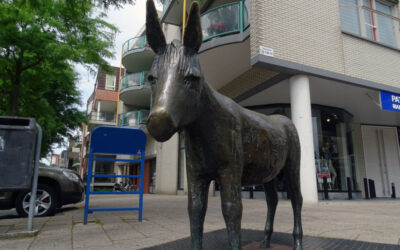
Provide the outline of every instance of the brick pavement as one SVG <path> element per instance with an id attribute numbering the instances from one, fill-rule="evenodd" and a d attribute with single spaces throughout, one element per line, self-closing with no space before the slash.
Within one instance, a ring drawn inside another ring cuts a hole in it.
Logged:
<path id="1" fill-rule="evenodd" d="M 61 209 L 55 216 L 35 219 L 35 228 L 41 229 L 36 237 L 25 237 L 14 239 L 0 239 L 0 249 L 141 249 L 164 244 L 189 237 L 189 222 L 186 209 L 187 196 L 144 195 L 144 204 L 143 223 L 138 223 L 137 218 L 137 212 L 100 212 L 89 215 L 89 225 L 82 225 L 83 213 L 83 203 Z M 400 246 L 400 200 L 362 201 L 338 201 L 322 202 L 312 205 L 305 204 L 303 210 L 303 230 L 305 235 L 309 236 L 351 240 L 356 240 L 361 242 L 384 243 Z M 266 201 L 243 199 L 243 211 L 242 228 L 259 231 L 264 229 L 266 210 Z M 210 197 L 204 226 L 205 232 L 211 232 L 225 228 L 218 197 Z M 293 226 L 293 219 L 290 202 L 286 201 L 280 201 L 277 210 L 275 225 L 275 232 L 290 234 Z M 116 207 L 131 206 L 137 204 L 137 196 L 94 196 L 91 203 L 92 207 Z M 0 217 L 0 233 L 11 232 L 26 229 L 27 219 L 8 216 L 1 212 Z"/>

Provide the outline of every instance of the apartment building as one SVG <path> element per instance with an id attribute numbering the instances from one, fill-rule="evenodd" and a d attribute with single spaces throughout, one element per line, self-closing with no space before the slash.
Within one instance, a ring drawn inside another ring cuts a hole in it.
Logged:
<path id="1" fill-rule="evenodd" d="M 214 89 L 238 102 L 241 106 L 265 114 L 282 114 L 292 118 L 297 128 L 301 143 L 301 187 L 305 202 L 315 202 L 323 197 L 325 179 L 330 198 L 346 199 L 348 189 L 356 199 L 375 192 L 376 197 L 392 197 L 394 188 L 400 190 L 399 110 L 400 94 L 400 8 L 397 0 L 333 0 L 307 1 L 303 0 L 283 1 L 245 0 L 241 1 L 219 0 L 204 0 L 201 4 L 201 17 L 203 40 L 199 53 L 202 69 L 207 81 Z M 186 187 L 184 149 L 181 136 L 176 135 L 165 143 L 154 143 L 153 152 L 157 159 L 155 185 L 156 193 L 178 193 Z M 123 63 L 129 73 L 143 72 L 139 78 L 144 79 L 154 56 L 148 47 L 128 49 L 140 39 L 136 38 L 124 46 Z M 183 1 L 166 1 L 161 19 L 167 40 L 180 39 L 181 35 Z M 125 91 L 121 88 L 120 96 L 124 103 L 138 107 L 138 103 L 128 102 L 150 97 L 150 89 L 145 90 Z M 128 92 L 138 96 L 128 98 Z M 187 13 L 191 2 L 187 0 Z M 138 91 L 149 91 L 143 95 Z"/>
<path id="2" fill-rule="evenodd" d="M 177 190 L 176 178 L 177 174 L 179 142 L 179 136 L 175 135 L 171 140 L 165 143 L 158 143 L 148 133 L 145 125 L 151 108 L 151 87 L 147 79 L 147 75 L 154 58 L 154 53 L 148 45 L 145 34 L 145 29 L 143 26 L 136 37 L 130 39 L 123 44 L 122 64 L 126 70 L 126 74 L 121 80 L 121 85 L 119 95 L 120 99 L 119 126 L 137 127 L 143 130 L 147 134 L 145 167 L 144 180 L 144 193 L 159 193 L 176 194 Z M 180 27 L 164 24 L 163 27 L 169 42 L 180 36 Z M 123 166 L 125 174 L 137 174 L 138 168 L 133 164 L 125 164 Z M 163 166 L 170 166 L 163 171 Z M 133 180 L 134 184 L 140 184 L 135 180 Z M 160 17 L 163 14 L 159 12 Z"/>
<path id="3" fill-rule="evenodd" d="M 120 71 L 120 67 L 112 67 L 112 72 L 108 73 L 102 70 L 98 70 L 94 87 L 94 90 L 92 94 L 88 99 L 86 108 L 88 120 L 88 124 L 82 124 L 82 143 L 80 156 L 81 160 L 80 173 L 83 178 L 86 178 L 88 163 L 88 159 L 90 147 L 90 137 L 92 130 L 99 126 L 117 126 L 117 114 L 118 94 Z M 114 174 L 118 172 L 118 167 L 115 166 L 113 162 L 95 162 L 93 168 L 94 173 L 99 174 Z M 97 187 L 102 188 L 113 187 L 116 180 L 113 178 L 95 178 L 93 184 L 95 188 Z M 122 76 L 124 75 L 124 71 L 122 71 Z"/>

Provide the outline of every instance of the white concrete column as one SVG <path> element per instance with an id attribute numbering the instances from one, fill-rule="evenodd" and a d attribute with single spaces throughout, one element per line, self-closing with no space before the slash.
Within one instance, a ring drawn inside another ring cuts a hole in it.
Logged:
<path id="1" fill-rule="evenodd" d="M 310 89 L 308 76 L 304 75 L 297 75 L 290 78 L 290 88 L 291 110 L 292 119 L 297 129 L 300 138 L 301 152 L 301 169 L 300 174 L 302 195 L 304 203 L 314 203 L 318 202 L 318 198 L 314 152 L 313 138 L 312 119 L 311 108 Z"/>
<path id="2" fill-rule="evenodd" d="M 100 120 L 101 116 L 100 118 L 101 106 L 101 101 L 99 101 L 101 100 L 97 101 L 97 119 Z"/>
<path id="3" fill-rule="evenodd" d="M 178 171 L 178 164 L 179 142 L 179 137 L 177 133 L 167 141 L 163 143 L 158 143 L 157 149 L 156 172 L 156 177 L 155 192 L 158 194 L 171 194 L 176 195 L 177 191 Z"/>

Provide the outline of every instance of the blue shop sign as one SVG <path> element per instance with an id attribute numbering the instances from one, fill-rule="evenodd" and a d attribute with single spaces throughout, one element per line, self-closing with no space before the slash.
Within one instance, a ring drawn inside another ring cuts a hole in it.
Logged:
<path id="1" fill-rule="evenodd" d="M 385 110 L 400 112 L 400 94 L 397 94 L 384 91 L 380 91 L 380 97 L 381 107 L 384 111 Z"/>

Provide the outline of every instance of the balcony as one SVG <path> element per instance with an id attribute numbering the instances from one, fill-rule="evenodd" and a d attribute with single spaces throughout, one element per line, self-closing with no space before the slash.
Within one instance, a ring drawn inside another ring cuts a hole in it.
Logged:
<path id="1" fill-rule="evenodd" d="M 182 17 L 183 1 L 181 0 L 166 0 L 164 4 L 163 5 L 163 12 L 161 18 L 161 22 L 163 22 L 179 26 L 182 26 Z M 200 5 L 201 11 L 204 6 L 211 4 L 210 3 L 214 0 L 201 0 L 203 1 L 198 1 Z M 189 12 L 191 4 L 196 0 L 187 0 L 187 13 Z"/>
<path id="2" fill-rule="evenodd" d="M 250 0 L 246 0 L 228 3 L 209 10 L 201 14 L 201 18 L 203 41 L 202 45 L 199 51 L 199 56 L 203 71 L 207 73 L 207 82 L 214 88 L 219 90 L 252 69 L 251 68 L 250 59 L 250 22 Z"/>
<path id="3" fill-rule="evenodd" d="M 210 10 L 204 12 L 201 16 L 201 22 L 203 37 L 203 42 L 208 41 L 216 37 L 220 37 L 231 34 L 238 33 L 242 33 L 248 28 L 250 24 L 249 22 L 250 18 L 249 14 L 250 4 L 249 0 L 244 0 L 246 1 L 241 1 L 222 5 Z"/>
<path id="4" fill-rule="evenodd" d="M 145 125 L 150 112 L 149 110 L 138 110 L 134 111 L 130 111 L 119 115 L 119 126 L 123 126 L 136 127 L 143 125 Z"/>
<path id="5" fill-rule="evenodd" d="M 89 124 L 89 130 L 91 130 L 95 127 L 99 126 L 100 125 L 115 125 L 116 119 L 116 117 L 115 112 L 96 112 L 92 111 L 88 116 Z"/>
<path id="6" fill-rule="evenodd" d="M 127 41 L 123 44 L 123 51 L 122 64 L 124 65 L 128 72 L 138 72 L 146 70 L 150 68 L 154 58 L 154 53 L 151 49 L 147 44 L 146 36 L 145 35 L 133 38 L 132 38 Z"/>
<path id="7" fill-rule="evenodd" d="M 165 2 L 163 4 L 163 12 L 165 12 L 168 7 L 172 1 L 173 0 L 165 0 Z"/>
<path id="8" fill-rule="evenodd" d="M 121 85 L 120 94 L 120 98 L 125 104 L 140 107 L 144 107 L 148 108 L 150 105 L 151 93 L 151 89 L 150 85 L 147 81 L 147 77 L 148 71 L 144 71 L 139 73 L 129 74 L 122 78 Z"/>

